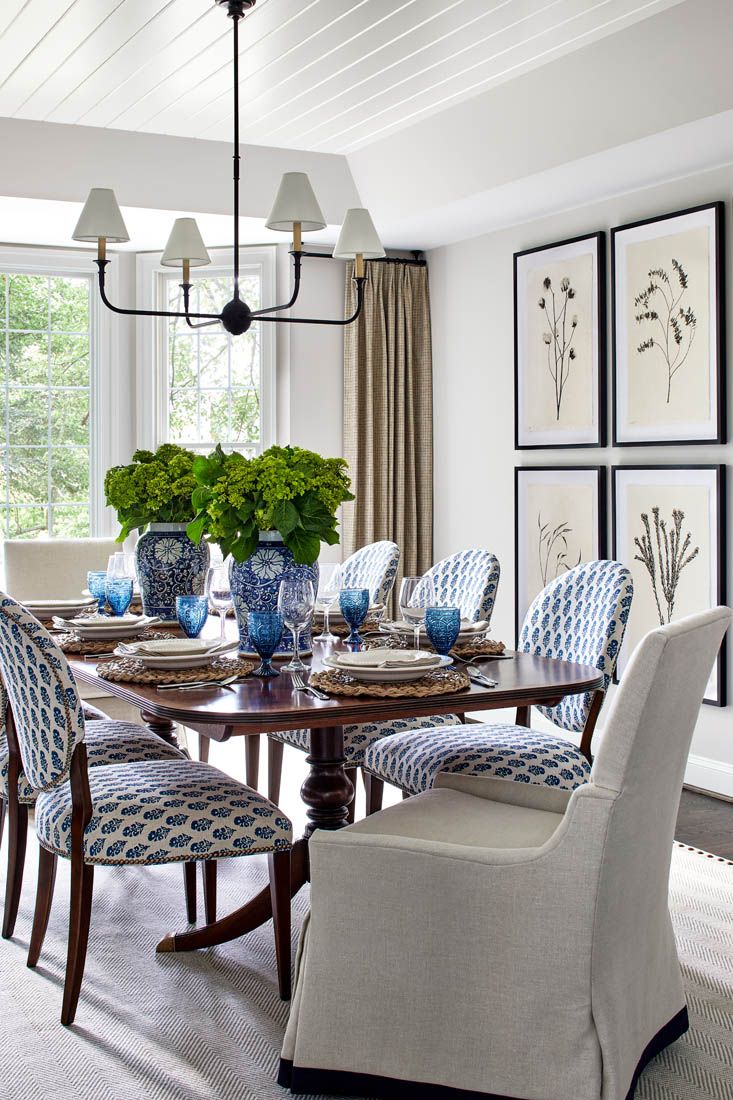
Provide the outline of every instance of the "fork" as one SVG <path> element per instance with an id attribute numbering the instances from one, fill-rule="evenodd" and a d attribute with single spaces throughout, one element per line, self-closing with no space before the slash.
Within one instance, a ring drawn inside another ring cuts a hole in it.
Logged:
<path id="1" fill-rule="evenodd" d="M 241 674 L 238 673 L 220 681 L 199 681 L 184 683 L 165 683 L 156 685 L 156 691 L 179 690 L 187 690 L 207 688 L 228 688 L 235 684 L 241 678 Z"/>
<path id="2" fill-rule="evenodd" d="M 329 696 L 325 693 L 314 687 L 305 683 L 300 673 L 294 671 L 292 678 L 293 687 L 299 692 L 304 692 L 321 701 L 329 701 Z"/>
<path id="3" fill-rule="evenodd" d="M 498 681 L 487 676 L 471 666 L 466 670 L 470 680 L 476 684 L 488 687 L 497 687 Z"/>

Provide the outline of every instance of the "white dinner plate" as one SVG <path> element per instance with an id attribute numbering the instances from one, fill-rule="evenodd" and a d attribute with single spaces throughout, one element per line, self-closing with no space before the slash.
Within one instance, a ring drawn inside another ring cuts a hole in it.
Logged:
<path id="1" fill-rule="evenodd" d="M 385 647 L 376 647 L 371 649 L 354 652 L 344 652 L 337 654 L 334 658 L 341 668 L 413 668 L 418 666 L 422 668 L 437 667 L 439 663 L 439 656 L 427 650 L 417 650 L 413 649 L 397 650 Z"/>
<path id="2" fill-rule="evenodd" d="M 482 637 L 487 634 L 489 627 L 488 622 L 470 623 L 466 620 L 462 620 L 461 628 L 455 644 L 460 645 Z M 414 626 L 403 619 L 390 622 L 382 623 L 378 626 L 380 631 L 386 634 L 396 634 L 402 636 L 406 635 L 412 637 L 414 633 Z M 424 622 L 420 622 L 421 633 L 425 632 Z"/>
<path id="3" fill-rule="evenodd" d="M 48 619 L 57 614 L 67 618 L 90 611 L 94 607 L 98 605 L 95 598 L 79 598 L 69 600 L 30 600 L 22 601 L 24 606 L 31 614 L 40 619 Z"/>
<path id="4" fill-rule="evenodd" d="M 418 679 L 437 668 L 444 668 L 453 664 L 452 657 L 437 657 L 434 664 L 427 666 L 421 662 L 399 668 L 383 668 L 348 666 L 341 665 L 336 658 L 326 657 L 323 661 L 325 666 L 345 673 L 358 681 L 390 683 L 408 682 Z"/>
<path id="5" fill-rule="evenodd" d="M 138 659 L 146 668 L 168 670 L 179 670 L 203 667 L 209 664 L 216 658 L 238 648 L 238 642 L 233 641 L 223 646 L 216 642 L 209 642 L 203 650 L 200 646 L 186 648 L 178 646 L 173 654 L 157 651 L 156 642 L 133 643 L 129 645 L 121 644 L 114 651 L 116 656 Z M 172 641 L 183 642 L 198 642 L 198 639 L 170 639 L 168 643 Z M 165 641 L 161 640 L 160 644 L 165 645 Z"/>
<path id="6" fill-rule="evenodd" d="M 125 615 L 118 617 L 111 617 L 103 616 L 73 619 L 65 619 L 58 617 L 54 617 L 53 622 L 57 628 L 73 632 L 76 636 L 85 641 L 113 641 L 134 638 L 144 631 L 155 625 L 159 624 L 161 620 L 156 617 L 134 616 Z"/>

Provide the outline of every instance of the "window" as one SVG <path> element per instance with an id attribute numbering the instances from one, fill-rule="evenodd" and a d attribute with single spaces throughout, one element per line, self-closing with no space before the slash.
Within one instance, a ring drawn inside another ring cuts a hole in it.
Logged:
<path id="1" fill-rule="evenodd" d="M 138 393 L 143 396 L 138 429 L 139 446 L 153 448 L 163 442 L 172 442 L 206 453 L 220 443 L 223 447 L 254 455 L 274 442 L 274 381 L 275 325 L 253 324 L 248 332 L 233 338 L 218 325 L 193 329 L 182 319 L 172 318 L 142 323 L 139 328 Z M 191 312 L 218 313 L 232 295 L 232 263 L 229 251 L 212 252 L 212 266 L 192 270 Z M 142 308 L 154 307 L 182 311 L 181 271 L 159 266 L 157 256 L 138 256 L 138 300 Z M 240 262 L 240 287 L 242 296 L 252 309 L 275 301 L 275 249 L 241 249 Z"/>
<path id="2" fill-rule="evenodd" d="M 32 538 L 40 536 L 88 537 L 92 529 L 92 444 L 93 374 L 92 363 L 93 311 L 91 301 L 91 277 L 83 273 L 50 274 L 0 267 L 0 363 L 2 382 L 2 489 L 0 493 L 0 532 L 7 538 Z"/>

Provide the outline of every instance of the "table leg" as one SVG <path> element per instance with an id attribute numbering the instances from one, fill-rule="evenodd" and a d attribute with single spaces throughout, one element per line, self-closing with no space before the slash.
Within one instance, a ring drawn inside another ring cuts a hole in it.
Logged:
<path id="1" fill-rule="evenodd" d="M 307 839 L 316 828 L 333 830 L 341 828 L 348 824 L 348 808 L 354 796 L 354 786 L 346 772 L 343 742 L 343 728 L 338 726 L 310 730 L 310 753 L 307 759 L 311 771 L 301 787 L 301 796 L 308 809 L 308 823 L 304 832 Z"/>
<path id="2" fill-rule="evenodd" d="M 179 750 L 184 751 L 178 740 L 176 733 L 176 724 L 172 720 L 156 716 L 141 709 L 141 717 L 150 730 L 166 742 Z"/>
<path id="3" fill-rule="evenodd" d="M 163 953 L 188 951 L 216 946 L 240 937 L 260 926 L 273 916 L 269 883 L 263 890 L 243 906 L 214 922 L 193 931 L 167 935 L 157 946 L 157 952 Z M 308 863 L 307 842 L 304 838 L 297 841 L 293 847 L 291 865 L 291 897 L 295 896 L 308 880 Z"/>

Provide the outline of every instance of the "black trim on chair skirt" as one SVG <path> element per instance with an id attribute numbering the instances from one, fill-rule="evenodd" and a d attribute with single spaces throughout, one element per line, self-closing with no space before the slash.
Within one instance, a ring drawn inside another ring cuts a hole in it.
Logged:
<path id="1" fill-rule="evenodd" d="M 479 1092 L 420 1082 L 413 1082 L 367 1074 L 297 1067 L 289 1060 L 281 1059 L 277 1083 L 297 1095 L 319 1095 L 368 1096 L 380 1100 L 522 1100 L 522 1098 Z M 644 1050 L 635 1070 L 626 1100 L 632 1100 L 638 1080 L 646 1065 L 666 1047 L 683 1035 L 690 1028 L 686 1006 L 678 1013 L 657 1033 Z"/>

